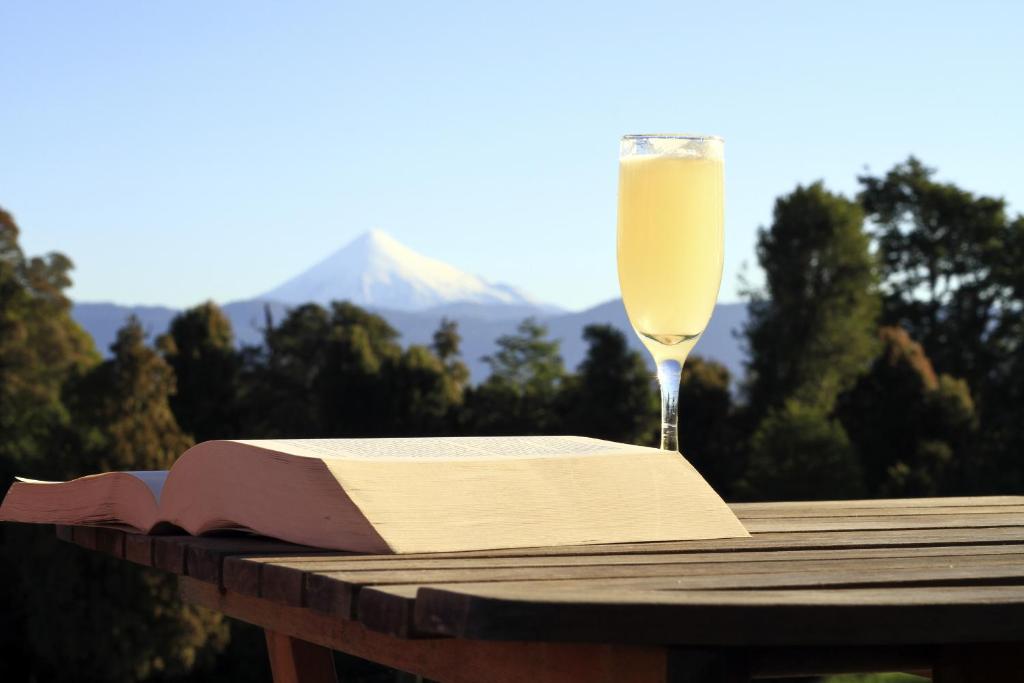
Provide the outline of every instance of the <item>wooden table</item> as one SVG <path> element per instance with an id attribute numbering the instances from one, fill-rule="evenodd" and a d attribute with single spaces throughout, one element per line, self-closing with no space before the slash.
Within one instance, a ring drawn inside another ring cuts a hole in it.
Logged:
<path id="1" fill-rule="evenodd" d="M 754 535 L 748 539 L 592 546 L 397 556 L 373 556 L 311 550 L 260 538 L 144 536 L 91 527 L 58 527 L 59 536 L 83 547 L 178 574 L 182 598 L 264 628 L 276 683 L 334 681 L 331 648 L 445 683 L 733 681 L 799 674 L 897 670 L 921 672 L 942 683 L 1024 681 L 1024 497 L 1003 497 L 738 504 L 732 507 Z"/>

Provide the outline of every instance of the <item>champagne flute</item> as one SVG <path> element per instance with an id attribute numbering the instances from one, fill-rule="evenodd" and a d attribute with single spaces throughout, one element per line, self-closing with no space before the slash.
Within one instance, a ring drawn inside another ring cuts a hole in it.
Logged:
<path id="1" fill-rule="evenodd" d="M 620 144 L 617 243 L 618 274 L 622 297 L 631 325 L 656 362 L 662 402 L 661 448 L 678 452 L 678 395 L 682 366 L 712 316 L 720 284 L 723 262 L 723 162 L 724 140 L 713 136 L 671 134 L 625 135 Z"/>

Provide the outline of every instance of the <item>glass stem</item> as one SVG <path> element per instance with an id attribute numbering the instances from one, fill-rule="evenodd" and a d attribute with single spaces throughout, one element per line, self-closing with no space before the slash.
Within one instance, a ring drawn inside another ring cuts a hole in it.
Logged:
<path id="1" fill-rule="evenodd" d="M 660 387 L 662 424 L 661 433 L 661 449 L 679 452 L 678 435 L 678 401 L 682 363 L 676 360 L 663 360 L 658 362 L 657 369 L 657 375 Z"/>

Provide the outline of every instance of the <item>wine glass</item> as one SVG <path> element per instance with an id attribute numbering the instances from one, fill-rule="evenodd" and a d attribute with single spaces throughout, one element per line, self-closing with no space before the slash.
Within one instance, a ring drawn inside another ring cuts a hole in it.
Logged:
<path id="1" fill-rule="evenodd" d="M 662 401 L 661 449 L 678 451 L 678 395 L 682 365 L 703 332 L 713 312 L 720 284 L 723 264 L 723 187 L 724 141 L 716 136 L 672 134 L 625 135 L 620 142 L 617 243 L 618 274 L 622 297 L 631 325 L 655 360 Z"/>

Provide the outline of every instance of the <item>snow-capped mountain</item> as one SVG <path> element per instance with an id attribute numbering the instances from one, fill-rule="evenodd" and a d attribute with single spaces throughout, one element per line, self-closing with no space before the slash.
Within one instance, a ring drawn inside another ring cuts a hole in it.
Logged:
<path id="1" fill-rule="evenodd" d="M 293 304 L 312 302 L 323 304 L 336 300 L 347 300 L 361 306 L 402 311 L 418 311 L 434 307 L 457 303 L 500 305 L 556 310 L 507 285 L 491 283 L 439 260 L 421 254 L 402 244 L 382 230 L 374 229 L 361 235 L 319 263 L 275 288 L 261 295 L 257 299 Z"/>

